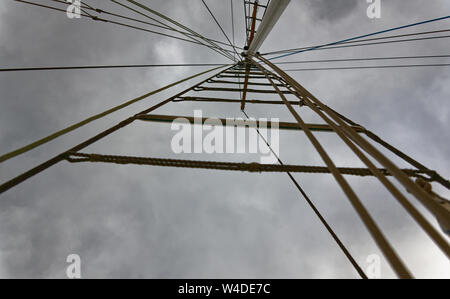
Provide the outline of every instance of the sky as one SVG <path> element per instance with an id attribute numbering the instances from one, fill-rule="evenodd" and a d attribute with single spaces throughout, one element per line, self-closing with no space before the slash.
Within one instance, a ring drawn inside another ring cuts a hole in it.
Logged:
<path id="1" fill-rule="evenodd" d="M 284 173 L 248 173 L 154 167 L 62 162 L 0 196 L 0 278 L 66 278 L 67 255 L 79 254 L 83 278 L 358 278 L 357 274 L 295 187 Z M 447 67 L 289 72 L 291 76 L 326 104 L 373 132 L 446 178 L 450 178 L 450 107 L 450 72 Z M 226 58 L 205 47 L 145 32 L 82 18 L 70 20 L 65 14 L 8 0 L 0 2 L 0 62 L 2 68 L 53 66 L 127 64 L 230 63 Z M 87 117 L 208 68 L 204 67 L 52 71 L 0 73 L 1 104 L 0 115 L 0 153 L 5 153 L 43 137 Z M 382 0 L 381 19 L 368 19 L 366 0 L 293 0 L 261 48 L 261 53 L 332 42 L 393 27 L 449 15 L 450 2 L 445 0 Z M 387 191 L 375 179 L 346 177 L 389 240 L 413 274 L 420 278 L 450 278 L 450 262 Z M 367 257 L 374 253 L 381 257 L 381 278 L 396 277 L 334 179 L 328 174 L 294 174 L 296 178 L 363 269 L 369 267 Z M 174 154 L 170 146 L 174 133 L 168 124 L 136 122 L 86 148 L 82 152 L 213 161 L 259 162 L 259 154 Z M 0 164 L 0 180 L 4 182 L 133 115 L 206 78 L 202 76 L 150 97 L 25 154 Z M 307 52 L 284 58 L 279 61 L 449 54 L 447 39 Z M 210 38 L 227 41 L 200 0 L 139 1 Z M 286 164 L 325 165 L 302 132 L 282 131 L 280 135 L 280 157 Z M 238 104 L 196 103 L 169 103 L 153 113 L 191 116 L 197 108 L 208 117 L 243 117 Z M 361 163 L 334 134 L 318 133 L 317 137 L 338 166 L 363 167 Z M 246 112 L 253 117 L 276 117 L 283 121 L 296 121 L 284 106 L 247 104 Z M 230 1 L 208 0 L 208 4 L 231 39 L 232 35 Z M 430 60 L 319 64 L 301 64 L 294 67 L 437 63 L 449 63 L 447 58 Z M 245 39 L 243 1 L 234 0 L 235 44 L 242 47 Z M 109 1 L 91 0 L 87 4 L 131 17 L 137 15 Z M 398 34 L 447 29 L 447 20 L 394 32 Z M 305 107 L 296 109 L 307 122 L 320 121 Z M 413 197 L 408 198 L 437 228 L 437 222 Z M 202 93 L 208 95 L 239 99 L 239 93 Z M 433 190 L 450 199 L 450 191 L 433 183 Z M 250 99 L 274 99 L 275 95 L 249 94 Z M 404 162 L 384 151 L 400 167 L 409 167 Z M 54 5 L 51 0 L 35 0 L 40 3 Z M 281 65 L 286 70 L 293 65 Z"/>

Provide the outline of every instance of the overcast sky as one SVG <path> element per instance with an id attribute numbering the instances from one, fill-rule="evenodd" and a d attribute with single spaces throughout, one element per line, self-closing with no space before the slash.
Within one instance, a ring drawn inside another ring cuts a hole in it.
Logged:
<path id="1" fill-rule="evenodd" d="M 64 278 L 69 254 L 75 253 L 81 256 L 83 278 L 358 278 L 357 274 L 285 174 L 263 174 L 100 164 L 72 164 L 62 162 L 0 196 L 0 278 Z M 450 68 L 426 68 L 317 71 L 289 73 L 325 103 L 374 132 L 446 178 L 450 178 L 450 107 Z M 205 47 L 144 32 L 86 19 L 70 20 L 62 13 L 7 0 L 0 2 L 0 67 L 21 67 L 119 64 L 228 63 L 227 59 Z M 203 67 L 95 70 L 0 73 L 1 104 L 0 117 L 0 153 L 6 153 L 87 117 L 207 68 Z M 392 27 L 449 15 L 449 0 L 382 0 L 382 19 L 368 19 L 366 0 L 293 0 L 262 47 L 261 52 L 280 50 L 331 42 Z M 450 262 L 381 185 L 375 179 L 346 177 L 414 275 L 418 277 L 450 277 Z M 297 179 L 365 270 L 369 254 L 381 254 L 336 182 L 330 175 L 296 174 Z M 259 161 L 259 155 L 227 155 L 174 154 L 169 145 L 174 134 L 169 125 L 136 122 L 87 148 L 83 152 L 222 161 Z M 0 165 L 0 178 L 3 182 L 89 138 L 97 133 L 199 81 L 199 78 L 158 94 Z M 279 61 L 448 54 L 448 39 L 306 52 Z M 145 4 L 167 15 L 207 37 L 226 41 L 200 0 L 140 0 Z M 288 164 L 325 165 L 302 132 L 280 132 L 280 156 Z M 172 103 L 157 110 L 157 114 L 193 115 L 193 109 L 202 109 L 204 116 L 243 117 L 238 104 Z M 338 166 L 358 167 L 362 165 L 334 134 L 318 133 L 318 137 Z M 247 113 L 254 117 L 277 117 L 284 121 L 295 121 L 284 106 L 247 105 Z M 208 4 L 231 39 L 230 1 L 208 0 Z M 448 59 L 329 64 L 302 64 L 297 67 L 437 63 L 449 63 Z M 235 39 L 238 46 L 244 45 L 243 0 L 233 0 L 235 12 Z M 90 0 L 87 4 L 128 16 L 137 16 L 107 0 Z M 398 31 L 394 34 L 447 29 L 450 23 L 446 20 Z M 382 258 L 382 278 L 395 277 L 386 260 Z M 319 122 L 306 108 L 297 108 L 308 122 Z M 434 184 L 435 191 L 450 199 L 450 192 Z M 412 198 L 412 202 L 436 225 L 436 221 Z M 274 99 L 276 95 L 266 96 L 250 94 L 251 99 Z M 239 94 L 222 93 L 215 96 L 239 98 Z M 402 168 L 409 166 L 390 155 Z M 50 0 L 35 1 L 52 5 Z"/>

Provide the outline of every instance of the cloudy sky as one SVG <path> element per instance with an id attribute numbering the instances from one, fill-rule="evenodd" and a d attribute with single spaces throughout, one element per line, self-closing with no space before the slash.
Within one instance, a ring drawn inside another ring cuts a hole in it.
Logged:
<path id="1" fill-rule="evenodd" d="M 75 253 L 81 256 L 83 278 L 358 278 L 357 274 L 285 174 L 259 174 L 138 166 L 123 166 L 103 164 L 70 164 L 64 161 L 0 196 L 0 278 L 64 278 L 69 254 Z M 445 177 L 450 178 L 450 147 L 449 68 L 429 68 L 317 71 L 289 73 L 325 103 L 374 132 Z M 62 13 L 7 0 L 0 2 L 0 67 L 18 67 L 120 64 L 228 63 L 227 59 L 205 47 L 144 32 L 85 19 L 70 20 Z M 201 67 L 95 70 L 0 73 L 1 104 L 0 117 L 0 153 L 8 152 L 94 114 L 205 69 Z M 446 0 L 383 0 L 381 20 L 366 18 L 366 0 L 293 0 L 260 51 L 264 52 L 327 43 L 392 27 L 449 15 L 450 2 Z M 349 178 L 349 182 L 416 277 L 450 277 L 449 261 L 382 186 L 371 178 Z M 297 175 L 297 179 L 364 269 L 370 254 L 381 254 L 335 181 L 330 175 Z M 174 133 L 168 124 L 135 123 L 87 148 L 83 152 L 226 161 L 260 161 L 256 154 L 228 154 L 224 155 L 174 154 L 169 146 Z M 95 134 L 199 81 L 199 78 L 158 94 L 0 165 L 0 178 L 3 182 L 87 139 Z M 288 57 L 285 61 L 324 59 L 448 54 L 448 40 L 442 39 L 406 43 L 308 52 Z M 140 1 L 208 37 L 226 41 L 200 0 Z M 280 132 L 280 156 L 288 164 L 324 165 L 302 132 Z M 243 117 L 237 104 L 170 103 L 154 113 L 193 116 L 193 109 L 202 109 L 204 116 Z M 316 134 L 338 166 L 363 166 L 333 134 Z M 254 117 L 277 117 L 284 121 L 295 121 L 284 106 L 247 105 L 247 113 Z M 209 0 L 208 4 L 231 38 L 230 1 Z M 244 44 L 243 1 L 233 0 L 235 11 L 235 41 L 240 47 Z M 137 16 L 107 0 L 89 0 L 90 5 L 128 16 Z M 449 20 L 395 32 L 400 34 L 449 28 Z M 434 60 L 355 63 L 351 65 L 449 63 L 443 58 Z M 386 260 L 382 258 L 382 278 L 395 277 Z M 308 122 L 319 122 L 306 108 L 297 108 Z M 347 64 L 302 64 L 298 67 L 343 66 Z M 415 200 L 411 200 L 436 226 L 436 221 Z M 435 184 L 436 191 L 450 199 L 450 192 Z M 276 96 L 250 94 L 253 99 L 272 99 Z M 239 93 L 213 95 L 238 98 Z M 35 0 L 40 3 L 55 5 L 49 0 Z M 391 156 L 403 168 L 407 164 Z"/>

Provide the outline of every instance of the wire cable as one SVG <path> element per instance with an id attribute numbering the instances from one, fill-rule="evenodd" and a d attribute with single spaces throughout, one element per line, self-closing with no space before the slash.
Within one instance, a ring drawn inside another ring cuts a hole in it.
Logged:
<path id="1" fill-rule="evenodd" d="M 374 38 L 366 39 L 362 39 L 353 41 L 343 42 L 340 44 L 351 44 L 369 41 L 371 41 L 389 39 L 396 38 L 413 36 L 430 34 L 439 33 L 450 32 L 450 29 L 445 29 L 441 30 L 429 31 L 423 32 L 419 32 L 415 33 L 398 35 L 394 35 L 383 37 Z M 270 55 L 293 52 L 298 50 L 311 49 L 316 47 L 318 46 L 310 46 L 308 47 L 304 47 L 291 49 L 276 51 L 269 52 L 261 54 L 259 54 L 263 56 L 266 55 Z"/>
<path id="2" fill-rule="evenodd" d="M 233 61 L 232 55 L 228 53 L 229 51 L 224 49 L 218 45 L 195 32 L 190 29 L 190 34 L 186 32 L 178 30 L 150 16 L 132 8 L 115 0 L 110 1 L 114 3 L 130 10 L 154 21 L 171 30 L 173 30 L 184 35 L 189 38 L 207 47 L 224 56 Z M 161 18 L 166 20 L 180 27 L 184 30 L 188 30 L 189 29 L 171 19 L 158 12 L 153 10 L 146 6 L 134 1 L 129 0 L 127 1 L 131 3 L 156 15 Z M 210 45 L 202 43 L 194 37 L 200 38 Z"/>
<path id="3" fill-rule="evenodd" d="M 175 36 L 159 32 L 158 32 L 143 28 L 127 24 L 106 19 L 95 16 L 93 17 L 87 14 L 81 13 L 80 15 L 89 19 L 96 21 L 100 21 L 105 23 L 109 23 L 129 28 L 147 32 L 150 33 L 159 35 L 184 41 L 191 43 L 197 44 L 211 48 L 211 46 L 206 45 L 197 41 L 190 40 Z M 66 10 L 55 7 L 50 6 L 37 3 L 23 0 L 13 0 L 15 1 L 31 5 L 49 9 L 61 12 L 66 13 Z M 225 56 L 229 59 L 230 57 Z"/>
<path id="4" fill-rule="evenodd" d="M 385 57 L 381 57 L 359 58 L 337 59 L 314 60 L 292 61 L 288 62 L 284 62 L 274 63 L 279 65 L 284 64 L 292 64 L 313 63 L 336 62 L 362 61 L 386 60 L 393 60 L 397 59 L 401 60 L 408 59 L 419 59 L 440 58 L 449 58 L 450 56 L 450 55 L 427 55 L 429 56 L 423 55 L 425 56 L 407 56 Z"/>
<path id="5" fill-rule="evenodd" d="M 212 46 L 219 50 L 225 51 L 224 50 L 224 49 L 216 44 L 206 39 L 205 37 L 189 28 L 174 20 L 168 17 L 163 14 L 156 11 L 136 1 L 132 0 L 126 0 L 129 2 L 165 20 L 189 32 L 208 43 Z M 229 58 L 233 61 L 234 61 L 233 56 L 228 53 L 229 52 L 223 52 L 227 55 L 229 55 Z M 118 1 L 111 0 L 111 1 L 116 2 Z"/>
<path id="6" fill-rule="evenodd" d="M 168 30 L 182 34 L 186 33 L 188 35 L 192 35 L 192 34 L 180 31 L 171 27 L 165 26 L 158 24 L 148 22 L 134 18 L 125 16 L 105 10 L 97 8 L 95 8 L 91 6 L 84 0 L 81 4 L 82 8 L 97 12 L 97 13 L 102 14 L 107 14 L 118 18 L 122 18 L 128 20 L 156 27 L 166 30 Z M 230 45 L 226 43 L 212 39 L 208 38 L 206 38 L 212 41 L 229 47 Z M 67 3 L 61 0 L 49 0 L 51 1 L 60 3 L 67 4 Z M 88 14 L 86 11 L 84 12 Z"/>
<path id="7" fill-rule="evenodd" d="M 450 36 L 450 35 L 446 35 L 444 36 L 437 36 L 421 38 L 407 39 L 380 42 L 366 43 L 356 44 L 346 45 L 332 46 L 314 49 L 313 51 L 324 50 L 332 49 L 345 48 L 358 47 L 362 46 L 377 45 L 386 44 L 399 43 L 406 42 L 421 41 L 438 39 L 449 38 Z M 354 43 L 356 42 L 352 42 L 350 43 Z"/>
<path id="8" fill-rule="evenodd" d="M 85 125 L 94 121 L 102 118 L 112 113 L 122 109 L 135 103 L 143 100 L 153 95 L 195 78 L 203 75 L 226 66 L 227 65 L 225 65 L 218 67 L 201 72 L 157 89 L 139 97 L 135 98 L 117 106 L 111 108 L 107 110 L 89 117 L 81 121 L 47 136 L 22 147 L 0 156 L 0 163 L 25 153 L 34 149 L 55 139 L 59 137 L 67 134 Z M 2 192 L 1 189 L 2 185 L 0 188 L 0 193 Z"/>

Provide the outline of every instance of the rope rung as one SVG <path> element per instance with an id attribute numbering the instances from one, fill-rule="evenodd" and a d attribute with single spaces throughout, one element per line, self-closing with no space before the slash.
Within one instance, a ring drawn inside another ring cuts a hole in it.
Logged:
<path id="1" fill-rule="evenodd" d="M 293 165 L 270 164 L 250 163 L 221 162 L 211 161 L 182 160 L 180 159 L 169 159 L 146 157 L 123 156 L 80 153 L 70 153 L 66 156 L 66 160 L 72 163 L 85 162 L 96 162 L 120 164 L 129 164 L 170 167 L 206 169 L 255 172 L 284 172 L 307 173 L 331 173 L 327 167 L 317 166 Z M 339 167 L 339 172 L 344 175 L 367 176 L 373 176 L 372 172 L 366 168 L 359 168 Z M 404 173 L 412 177 L 421 177 L 421 173 L 426 175 L 427 171 L 421 170 L 403 169 Z M 386 176 L 392 175 L 385 169 L 378 169 Z"/>

